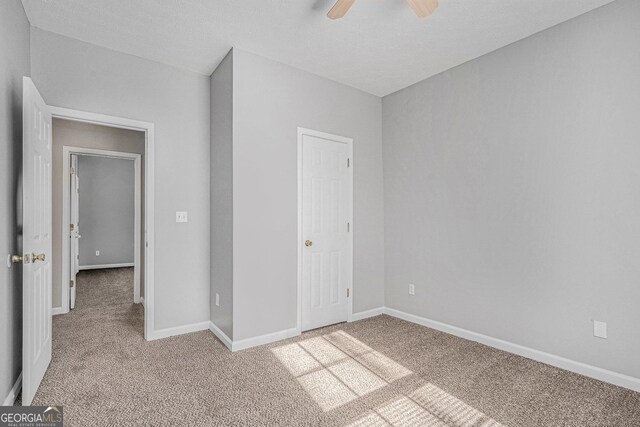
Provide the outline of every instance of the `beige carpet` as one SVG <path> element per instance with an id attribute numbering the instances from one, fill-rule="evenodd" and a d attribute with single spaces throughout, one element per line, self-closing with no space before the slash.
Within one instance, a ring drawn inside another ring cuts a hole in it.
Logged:
<path id="1" fill-rule="evenodd" d="M 143 341 L 143 308 L 131 304 L 133 276 L 130 269 L 82 272 L 78 280 L 78 307 L 69 314 L 53 317 L 53 360 L 33 404 L 64 404 L 66 426 L 178 425 L 183 426 L 438 426 L 442 425 L 459 426 L 640 426 L 640 394 L 597 381 L 387 316 L 316 330 L 297 338 L 232 354 L 208 331 L 148 342 Z"/>

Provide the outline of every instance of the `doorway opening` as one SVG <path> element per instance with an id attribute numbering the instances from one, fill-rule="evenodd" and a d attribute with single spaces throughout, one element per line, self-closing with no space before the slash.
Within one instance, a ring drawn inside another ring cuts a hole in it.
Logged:
<path id="1" fill-rule="evenodd" d="M 68 262 L 68 291 L 63 289 L 62 296 L 69 294 L 69 309 L 75 309 L 78 282 L 77 277 L 80 271 L 115 269 L 132 269 L 132 302 L 136 304 L 141 302 L 141 285 L 143 274 L 141 261 L 143 257 L 141 245 L 143 220 L 142 215 L 142 153 L 121 152 L 65 146 L 63 148 L 63 171 L 68 170 L 63 179 L 63 218 L 69 217 L 68 240 L 68 258 L 62 260 L 63 265 Z M 142 143 L 139 148 L 143 152 L 144 135 L 137 135 Z M 54 131 L 54 138 L 60 132 Z"/>
<path id="2" fill-rule="evenodd" d="M 142 304 L 140 311 L 142 327 L 140 331 L 147 340 L 155 339 L 153 299 L 154 223 L 154 192 L 153 144 L 154 124 L 51 106 L 52 121 L 54 169 L 53 256 L 53 314 L 66 314 L 76 307 L 78 294 L 78 280 L 81 276 L 86 284 L 93 281 L 99 272 L 113 281 L 130 288 L 126 281 L 133 282 L 133 288 L 127 298 L 127 303 Z M 117 217 L 126 219 L 126 223 L 118 223 Z M 119 215 L 126 210 L 133 214 Z M 112 186 L 120 184 L 120 191 Z"/>

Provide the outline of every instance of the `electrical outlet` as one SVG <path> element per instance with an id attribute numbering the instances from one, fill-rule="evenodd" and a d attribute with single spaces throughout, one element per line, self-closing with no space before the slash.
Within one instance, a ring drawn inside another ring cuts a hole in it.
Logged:
<path id="1" fill-rule="evenodd" d="M 415 285 L 413 284 L 409 284 L 409 288 L 408 289 L 409 295 L 415 295 Z"/>
<path id="2" fill-rule="evenodd" d="M 605 322 L 595 320 L 593 321 L 594 333 L 594 337 L 603 338 L 603 339 L 607 339 L 607 323 Z"/>
<path id="3" fill-rule="evenodd" d="M 188 213 L 186 212 L 176 212 L 176 222 L 179 223 L 184 223 L 188 222 Z"/>
<path id="4" fill-rule="evenodd" d="M 95 252 L 95 256 L 100 256 L 100 250 L 96 250 Z"/>
<path id="5" fill-rule="evenodd" d="M 215 305 L 218 306 L 220 305 L 219 296 L 219 295 L 217 292 L 215 295 Z"/>

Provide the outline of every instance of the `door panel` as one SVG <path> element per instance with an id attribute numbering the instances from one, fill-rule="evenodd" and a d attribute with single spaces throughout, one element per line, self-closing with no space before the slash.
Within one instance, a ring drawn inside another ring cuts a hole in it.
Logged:
<path id="1" fill-rule="evenodd" d="M 350 148 L 346 143 L 303 134 L 302 145 L 302 240 L 312 243 L 303 245 L 301 261 L 302 280 L 301 311 L 301 325 L 303 331 L 340 322 L 347 320 L 349 300 L 347 294 L 351 278 L 348 266 L 351 261 L 351 240 L 348 227 L 352 194 L 351 171 L 348 162 Z"/>
<path id="2" fill-rule="evenodd" d="M 22 401 L 24 405 L 30 405 L 51 359 L 52 305 L 51 301 L 52 283 L 51 257 L 52 253 L 52 153 L 51 113 L 30 78 L 23 77 L 23 176 L 24 182 L 23 203 L 23 370 Z"/>

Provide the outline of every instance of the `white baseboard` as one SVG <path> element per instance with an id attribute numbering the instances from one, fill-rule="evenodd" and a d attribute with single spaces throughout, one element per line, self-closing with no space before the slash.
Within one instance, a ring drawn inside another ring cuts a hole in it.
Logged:
<path id="1" fill-rule="evenodd" d="M 508 352 L 576 373 L 619 386 L 640 392 L 640 379 L 583 363 L 513 343 L 426 318 L 384 307 L 384 314 L 454 335 L 459 337 L 477 342 Z"/>
<path id="2" fill-rule="evenodd" d="M 21 389 L 22 383 L 22 372 L 21 372 L 13 386 L 9 392 L 3 403 L 3 406 L 13 406 L 15 402 L 15 400 L 19 393 Z"/>
<path id="3" fill-rule="evenodd" d="M 231 339 L 220 329 L 212 322 L 209 322 L 209 328 L 212 333 L 230 350 L 232 351 L 233 343 Z"/>
<path id="4" fill-rule="evenodd" d="M 156 330 L 152 332 L 151 337 L 147 337 L 148 340 L 153 340 L 165 338 L 173 336 L 196 332 L 209 329 L 209 321 L 205 321 L 186 325 Z"/>
<path id="5" fill-rule="evenodd" d="M 384 313 L 384 307 L 378 307 L 376 308 L 352 314 L 350 322 L 351 321 L 356 321 L 380 315 Z"/>
<path id="6" fill-rule="evenodd" d="M 271 343 L 301 335 L 300 331 L 296 328 L 292 328 L 290 329 L 284 330 L 245 339 L 234 341 L 232 343 L 232 350 L 233 352 Z"/>
<path id="7" fill-rule="evenodd" d="M 214 335 L 219 338 L 226 347 L 233 352 L 239 351 L 258 346 L 267 344 L 301 335 L 297 328 L 293 328 L 263 335 L 235 341 L 231 339 L 211 321 L 209 327 L 209 328 Z"/>
<path id="8" fill-rule="evenodd" d="M 69 312 L 62 307 L 53 307 L 52 310 L 52 315 L 54 315 L 65 314 Z"/>
<path id="9" fill-rule="evenodd" d="M 111 264 L 95 265 L 79 266 L 79 270 L 86 270 L 101 269 L 118 268 L 133 267 L 136 265 L 133 263 L 121 263 L 119 264 Z"/>

